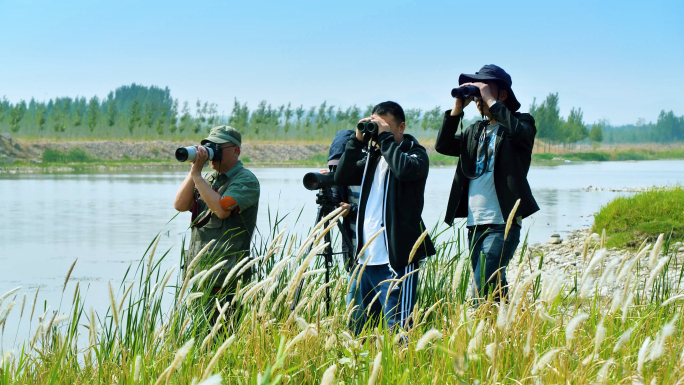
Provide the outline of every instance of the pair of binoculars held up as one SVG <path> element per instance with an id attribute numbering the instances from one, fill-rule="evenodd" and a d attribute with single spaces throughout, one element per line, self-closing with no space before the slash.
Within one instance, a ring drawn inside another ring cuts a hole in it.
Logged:
<path id="1" fill-rule="evenodd" d="M 366 134 L 377 135 L 378 131 L 378 127 L 377 123 L 370 121 L 364 121 L 366 122 L 362 122 L 358 123 L 357 128 L 361 133 Z"/>
<path id="2" fill-rule="evenodd" d="M 452 98 L 460 98 L 465 99 L 473 97 L 480 97 L 480 88 L 473 86 L 465 86 L 461 87 L 452 89 L 451 94 Z"/>

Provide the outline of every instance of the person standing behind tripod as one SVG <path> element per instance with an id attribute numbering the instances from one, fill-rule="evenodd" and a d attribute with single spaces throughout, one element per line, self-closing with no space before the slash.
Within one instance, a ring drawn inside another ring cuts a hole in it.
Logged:
<path id="1" fill-rule="evenodd" d="M 378 104 L 373 108 L 371 117 L 364 118 L 360 122 L 375 122 L 378 127 L 378 134 L 368 152 L 363 152 L 370 139 L 357 129 L 356 134 L 348 142 L 335 172 L 335 182 L 339 185 L 361 185 L 357 219 L 357 255 L 365 243 L 381 229 L 385 229 L 359 258 L 358 265 L 368 264 L 358 280 L 364 310 L 368 309 L 374 299 L 381 305 L 387 327 L 393 329 L 398 324 L 404 328 L 416 301 L 416 290 L 418 286 L 418 261 L 435 254 L 434 246 L 430 238 L 426 236 L 410 264 L 408 258 L 413 247 L 425 228 L 421 216 L 424 204 L 424 189 L 429 170 L 429 161 L 426 150 L 411 135 L 405 135 L 405 116 L 400 104 L 389 101 Z M 400 285 L 395 285 L 391 291 L 389 279 L 404 279 Z M 379 317 L 376 311 L 370 311 L 371 315 Z"/>
<path id="2" fill-rule="evenodd" d="M 539 210 L 527 180 L 536 129 L 532 115 L 515 112 L 521 107 L 511 88 L 512 79 L 500 66 L 486 65 L 474 75 L 461 74 L 459 78 L 460 87 L 473 86 L 477 88 L 479 96 L 466 98 L 455 97 L 454 109 L 446 111 L 435 145 L 436 151 L 441 154 L 459 157 L 448 203 L 445 222 L 452 226 L 454 218 L 467 218 L 468 237 L 471 251 L 471 264 L 474 280 L 474 298 L 481 298 L 492 292 L 495 298 L 505 297 L 507 293 L 506 268 L 519 242 L 522 219 Z M 488 119 L 477 122 L 458 132 L 458 126 L 463 118 L 463 109 L 474 99 L 479 112 Z M 515 213 L 516 217 L 506 239 L 505 229 L 508 218 L 518 198 L 521 202 Z M 491 277 L 499 270 L 498 277 Z"/>

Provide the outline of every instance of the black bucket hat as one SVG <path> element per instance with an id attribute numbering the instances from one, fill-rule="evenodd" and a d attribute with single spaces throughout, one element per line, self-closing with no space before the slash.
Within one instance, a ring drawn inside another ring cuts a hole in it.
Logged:
<path id="1" fill-rule="evenodd" d="M 461 74 L 459 77 L 459 84 L 470 82 L 480 82 L 490 80 L 497 80 L 508 92 L 508 97 L 503 103 L 513 112 L 517 111 L 521 106 L 512 90 L 512 81 L 510 75 L 501 68 L 495 65 L 491 64 L 482 67 L 479 71 L 474 74 Z"/>

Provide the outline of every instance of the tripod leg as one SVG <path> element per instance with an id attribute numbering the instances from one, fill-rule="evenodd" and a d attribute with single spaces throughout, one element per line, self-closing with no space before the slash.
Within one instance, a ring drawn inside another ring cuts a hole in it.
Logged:
<path id="1" fill-rule="evenodd" d="M 346 245 L 347 249 L 351 254 L 345 256 L 345 269 L 349 272 L 351 272 L 351 268 L 355 260 L 356 251 L 353 246 L 352 242 L 345 230 L 343 224 L 338 220 L 337 226 L 338 230 L 341 235 L 343 244 Z"/>

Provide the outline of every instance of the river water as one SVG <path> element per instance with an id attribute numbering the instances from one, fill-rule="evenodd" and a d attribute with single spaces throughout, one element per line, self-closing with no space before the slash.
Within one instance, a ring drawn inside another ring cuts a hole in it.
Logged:
<path id="1" fill-rule="evenodd" d="M 85 174 L 54 174 L 0 175 L 0 295 L 12 288 L 22 286 L 20 293 L 29 292 L 29 304 L 36 288 L 40 285 L 40 295 L 36 313 L 42 314 L 45 304 L 55 310 L 59 304 L 64 278 L 72 262 L 78 260 L 64 295 L 64 303 L 70 303 L 75 282 L 79 281 L 84 293 L 88 289 L 86 308 L 104 309 L 107 303 L 107 282 L 119 283 L 130 264 L 139 260 L 156 234 L 162 233 L 158 252 L 171 251 L 162 268 L 167 268 L 178 262 L 182 238 L 188 236 L 189 213 L 176 215 L 172 202 L 186 172 L 128 172 Z M 684 180 L 684 161 L 667 161 L 579 163 L 532 167 L 528 178 L 541 211 L 523 222 L 523 232 L 529 230 L 529 243 L 544 242 L 552 234 L 565 232 L 591 225 L 593 213 L 616 196 L 630 194 L 604 191 L 585 191 L 586 187 L 620 188 L 682 184 Z M 316 169 L 294 168 L 254 168 L 254 172 L 262 184 L 258 228 L 267 233 L 276 212 L 293 231 L 301 233 L 313 224 L 316 214 L 315 193 L 304 189 L 301 182 L 303 174 Z M 427 184 L 423 217 L 428 227 L 442 221 L 455 167 L 431 168 Z M 17 314 L 11 314 L 3 346 L 9 347 L 17 324 Z M 19 333 L 20 340 L 26 327 L 24 321 Z"/>

